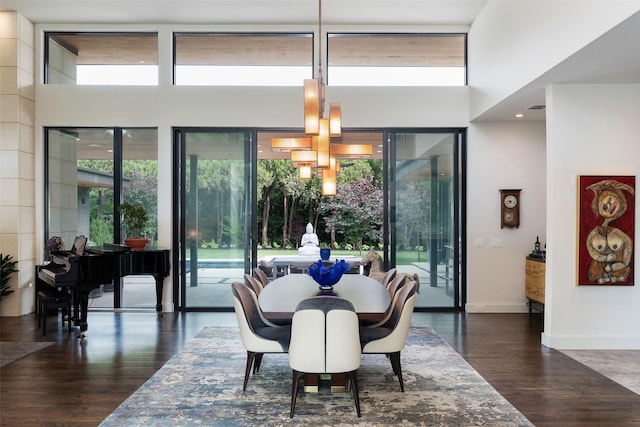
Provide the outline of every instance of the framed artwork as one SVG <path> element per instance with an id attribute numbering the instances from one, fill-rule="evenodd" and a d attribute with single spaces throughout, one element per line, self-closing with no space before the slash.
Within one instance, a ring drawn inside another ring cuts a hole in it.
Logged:
<path id="1" fill-rule="evenodd" d="M 578 176 L 578 248 L 577 285 L 597 285 L 634 286 L 634 256 L 635 176 Z"/>

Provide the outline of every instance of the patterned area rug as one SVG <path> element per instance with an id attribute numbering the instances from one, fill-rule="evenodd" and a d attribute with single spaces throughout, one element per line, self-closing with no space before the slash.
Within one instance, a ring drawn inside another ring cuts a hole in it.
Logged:
<path id="1" fill-rule="evenodd" d="M 0 342 L 0 367 L 4 366 L 35 352 L 54 344 L 53 342 Z"/>
<path id="2" fill-rule="evenodd" d="M 269 354 L 264 356 L 260 372 L 250 377 L 246 393 L 241 392 L 246 356 L 236 328 L 206 327 L 182 351 L 171 359 L 152 377 L 101 423 L 101 427 L 118 426 L 263 426 L 295 425 L 316 426 L 406 426 L 533 426 L 530 422 L 508 402 L 430 328 L 412 328 L 407 345 L 401 355 L 405 392 L 401 392 L 389 362 L 384 355 L 363 355 L 361 368 L 358 372 L 362 417 L 357 418 L 351 393 L 331 393 L 328 384 L 322 384 L 318 393 L 299 393 L 294 419 L 289 419 L 291 376 L 287 355 Z"/>

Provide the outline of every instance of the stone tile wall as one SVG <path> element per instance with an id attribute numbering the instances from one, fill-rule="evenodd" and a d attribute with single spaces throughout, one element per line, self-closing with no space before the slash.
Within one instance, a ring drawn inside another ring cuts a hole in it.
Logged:
<path id="1" fill-rule="evenodd" d="M 19 316 L 32 312 L 33 304 L 33 287 L 36 250 L 35 243 L 35 115 L 34 24 L 15 12 L 1 11 L 0 16 L 0 250 L 4 255 L 11 254 L 19 263 L 19 273 L 14 277 L 12 285 L 15 292 L 4 299 L 0 305 L 0 316 Z"/>

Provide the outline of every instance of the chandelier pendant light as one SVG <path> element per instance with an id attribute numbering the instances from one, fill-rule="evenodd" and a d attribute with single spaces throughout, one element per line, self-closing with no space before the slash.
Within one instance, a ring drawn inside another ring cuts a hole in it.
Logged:
<path id="1" fill-rule="evenodd" d="M 339 157 L 346 158 L 366 158 L 372 154 L 372 146 L 368 144 L 331 144 L 331 138 L 342 137 L 342 117 L 340 103 L 330 103 L 328 113 L 325 109 L 325 83 L 323 77 L 323 61 L 322 0 L 318 0 L 318 29 L 317 33 L 318 47 L 318 69 L 314 79 L 305 79 L 303 83 L 304 131 L 306 138 L 272 138 L 272 151 L 279 152 L 290 152 L 290 160 L 298 169 L 299 179 L 311 179 L 313 167 L 322 179 L 322 195 L 336 195 L 337 190 L 336 175 L 340 168 Z M 327 112 L 329 117 L 324 117 Z"/>
<path id="2" fill-rule="evenodd" d="M 322 60 L 324 53 L 322 46 L 323 35 L 322 30 L 322 0 L 318 0 L 318 30 L 317 34 L 318 40 L 318 71 L 315 79 L 308 79 L 304 80 L 304 88 L 303 92 L 304 98 L 304 112 L 305 134 L 310 135 L 318 135 L 320 131 L 320 120 L 323 119 L 325 111 L 325 84 L 323 78 L 323 65 Z M 341 110 L 339 104 L 331 104 L 329 116 L 331 136 L 341 136 Z"/>

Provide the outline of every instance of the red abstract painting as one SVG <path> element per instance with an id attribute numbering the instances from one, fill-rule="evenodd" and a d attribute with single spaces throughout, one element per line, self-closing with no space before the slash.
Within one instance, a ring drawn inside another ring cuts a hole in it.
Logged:
<path id="1" fill-rule="evenodd" d="M 603 285 L 630 286 L 634 285 L 634 242 L 635 192 L 635 176 L 579 176 L 578 203 L 578 285 Z"/>

